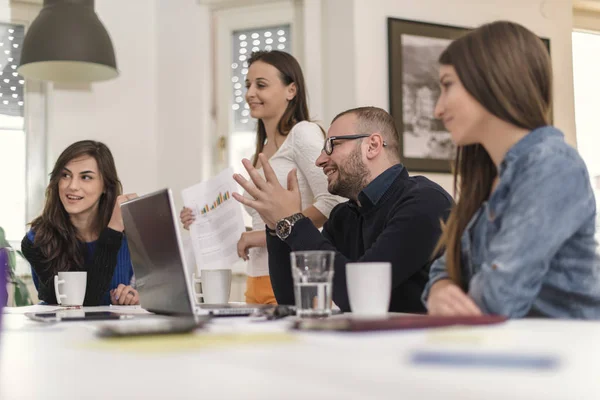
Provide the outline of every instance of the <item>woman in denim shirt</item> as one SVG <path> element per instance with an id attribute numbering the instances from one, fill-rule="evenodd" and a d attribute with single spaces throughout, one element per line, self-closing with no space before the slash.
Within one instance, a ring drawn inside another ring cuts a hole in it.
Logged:
<path id="1" fill-rule="evenodd" d="M 562 132 L 550 126 L 552 73 L 549 55 L 541 40 L 523 26 L 509 22 L 496 22 L 482 26 L 450 44 L 440 57 L 441 94 L 435 109 L 436 117 L 442 119 L 458 148 L 455 166 L 455 191 L 461 195 L 447 222 L 438 247 L 446 249 L 445 254 L 433 263 L 423 299 L 431 315 L 462 315 L 499 314 L 511 317 L 537 316 L 591 319 L 600 318 L 600 261 L 596 253 L 595 228 L 596 207 L 588 173 L 577 151 L 565 143 Z"/>

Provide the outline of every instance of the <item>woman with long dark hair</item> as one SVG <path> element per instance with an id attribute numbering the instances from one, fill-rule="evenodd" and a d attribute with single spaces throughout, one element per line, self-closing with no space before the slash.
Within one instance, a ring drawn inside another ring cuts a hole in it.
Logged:
<path id="1" fill-rule="evenodd" d="M 100 142 L 85 140 L 74 143 L 62 152 L 55 164 L 46 191 L 46 201 L 42 214 L 31 222 L 31 229 L 22 240 L 22 252 L 31 265 L 38 290 L 38 296 L 41 301 L 51 304 L 57 303 L 53 282 L 54 276 L 60 271 L 87 271 L 87 284 L 84 305 L 88 306 L 114 304 L 139 304 L 139 296 L 131 284 L 133 272 L 126 239 L 123 234 L 124 229 L 120 209 L 120 203 L 137 196 L 133 194 L 122 195 L 122 186 L 117 174 L 113 157 L 107 146 Z"/>
<path id="2" fill-rule="evenodd" d="M 302 196 L 303 212 L 317 227 L 321 227 L 327 219 L 332 208 L 343 199 L 332 195 L 327 191 L 327 178 L 314 162 L 322 151 L 325 135 L 320 126 L 310 120 L 308 108 L 306 88 L 302 71 L 298 62 L 292 55 L 281 51 L 259 51 L 253 53 L 248 61 L 248 73 L 246 79 L 246 100 L 249 106 L 251 116 L 257 119 L 256 149 L 252 158 L 252 165 L 263 172 L 257 155 L 262 153 L 266 156 L 282 184 L 286 185 L 288 172 L 295 167 L 298 171 L 299 186 Z M 253 208 L 245 208 L 252 217 L 252 231 L 243 233 L 238 243 L 238 255 L 245 260 L 248 260 L 246 302 L 257 304 L 276 304 L 269 276 L 268 259 L 266 247 L 265 224 Z M 181 219 L 186 230 L 194 220 L 191 209 L 184 208 L 181 214 Z"/>
<path id="3" fill-rule="evenodd" d="M 451 43 L 439 58 L 441 94 L 435 109 L 436 117 L 442 120 L 458 147 L 455 163 L 455 190 L 458 200 L 444 228 L 438 249 L 445 248 L 445 254 L 432 265 L 429 282 L 423 296 L 430 315 L 477 315 L 483 313 L 499 314 L 511 317 L 538 316 L 561 318 L 600 318 L 600 261 L 596 253 L 595 228 L 596 205 L 586 166 L 576 150 L 564 142 L 563 133 L 551 126 L 552 74 L 548 50 L 537 36 L 522 26 L 514 23 L 501 21 L 484 25 Z"/>

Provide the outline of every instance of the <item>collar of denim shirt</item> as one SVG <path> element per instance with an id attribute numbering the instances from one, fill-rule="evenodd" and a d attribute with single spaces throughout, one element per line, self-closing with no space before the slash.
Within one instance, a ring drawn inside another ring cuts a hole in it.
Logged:
<path id="1" fill-rule="evenodd" d="M 539 143 L 552 138 L 559 138 L 564 140 L 564 136 L 562 132 L 553 126 L 542 126 L 544 127 L 535 128 L 523 138 L 509 149 L 502 162 L 499 169 L 499 176 L 501 176 L 510 164 L 515 160 L 516 160 L 524 154 L 529 151 L 530 148 Z"/>

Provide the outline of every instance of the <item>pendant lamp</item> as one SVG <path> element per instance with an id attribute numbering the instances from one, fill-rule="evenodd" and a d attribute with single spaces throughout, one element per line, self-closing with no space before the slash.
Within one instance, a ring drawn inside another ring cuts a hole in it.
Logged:
<path id="1" fill-rule="evenodd" d="M 118 76 L 115 55 L 110 36 L 94 11 L 94 0 L 44 0 L 44 5 L 36 19 L 32 22 L 27 31 L 24 39 L 20 64 L 17 70 L 24 78 L 57 82 L 77 83 L 101 81 L 112 79 Z"/>

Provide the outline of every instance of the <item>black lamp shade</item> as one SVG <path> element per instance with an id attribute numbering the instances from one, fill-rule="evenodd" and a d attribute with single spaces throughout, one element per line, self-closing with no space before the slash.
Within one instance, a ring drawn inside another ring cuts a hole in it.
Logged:
<path id="1" fill-rule="evenodd" d="M 117 77 L 118 73 L 113 46 L 109 35 L 94 10 L 94 0 L 44 0 L 44 6 L 27 31 L 24 39 L 20 64 L 17 71 L 26 78 L 59 82 L 88 82 L 108 80 Z"/>

